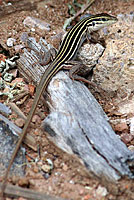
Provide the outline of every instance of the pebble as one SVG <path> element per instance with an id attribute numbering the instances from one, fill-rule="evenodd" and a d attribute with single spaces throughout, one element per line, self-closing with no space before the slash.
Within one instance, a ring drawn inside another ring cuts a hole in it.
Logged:
<path id="1" fill-rule="evenodd" d="M 29 182 L 27 178 L 23 177 L 25 178 L 21 178 L 18 183 L 19 186 L 24 186 L 22 187 L 27 186 L 28 186 Z"/>
<path id="2" fill-rule="evenodd" d="M 50 24 L 49 24 L 44 21 L 37 18 L 28 16 L 28 18 L 27 16 L 23 22 L 24 25 L 32 28 L 36 28 L 37 27 L 42 30 L 50 31 Z"/>
<path id="3" fill-rule="evenodd" d="M 13 38 L 8 38 L 7 41 L 7 46 L 9 47 L 13 47 L 14 44 L 16 40 Z"/>
<path id="4" fill-rule="evenodd" d="M 108 193 L 107 189 L 105 187 L 99 186 L 96 191 L 96 194 L 103 197 L 107 195 Z"/>
<path id="5" fill-rule="evenodd" d="M 15 45 L 14 48 L 16 53 L 18 53 L 23 47 L 24 49 L 24 45 L 20 44 L 21 45 Z"/>
<path id="6" fill-rule="evenodd" d="M 19 179 L 19 177 L 14 175 L 12 177 L 12 182 L 14 185 L 18 183 Z"/>
<path id="7" fill-rule="evenodd" d="M 57 158 L 54 162 L 54 166 L 57 168 L 58 168 L 60 164 L 58 159 Z"/>
<path id="8" fill-rule="evenodd" d="M 50 174 L 48 173 L 44 173 L 43 176 L 46 180 L 47 179 L 50 177 Z"/>
<path id="9" fill-rule="evenodd" d="M 126 122 L 121 122 L 123 123 L 116 124 L 114 130 L 120 132 L 125 131 L 123 130 L 128 130 L 128 127 Z"/>
<path id="10" fill-rule="evenodd" d="M 35 166 L 34 165 L 33 170 L 36 174 L 37 173 L 39 172 L 38 168 L 39 167 Z"/>
<path id="11" fill-rule="evenodd" d="M 82 195 L 84 194 L 84 190 L 82 189 L 80 189 L 79 194 Z"/>
<path id="12" fill-rule="evenodd" d="M 41 168 L 44 172 L 49 173 L 51 172 L 51 166 L 46 164 L 47 165 L 43 165 Z"/>
<path id="13" fill-rule="evenodd" d="M 84 200 L 90 200 L 91 199 L 92 200 L 92 196 L 90 194 L 86 194 L 88 195 L 84 196 Z"/>
<path id="14" fill-rule="evenodd" d="M 121 140 L 126 144 L 128 144 L 133 138 L 134 137 L 130 134 L 126 133 L 122 133 L 121 136 Z"/>
<path id="15" fill-rule="evenodd" d="M 70 184 L 74 184 L 74 181 L 72 180 L 69 181 Z"/>
<path id="16" fill-rule="evenodd" d="M 35 32 L 35 28 L 31 28 L 31 31 L 34 32 Z"/>
<path id="17" fill-rule="evenodd" d="M 66 171 L 68 170 L 68 167 L 65 163 L 63 166 L 63 170 Z"/>
<path id="18" fill-rule="evenodd" d="M 19 127 L 22 128 L 24 125 L 25 124 L 25 120 L 21 118 L 19 118 L 15 120 L 15 124 Z"/>
<path id="19" fill-rule="evenodd" d="M 35 123 L 37 122 L 38 123 L 42 122 L 41 121 L 40 117 L 38 115 L 34 115 L 32 119 L 32 122 Z"/>
<path id="20" fill-rule="evenodd" d="M 134 145 L 131 145 L 127 148 L 131 151 L 134 152 Z"/>

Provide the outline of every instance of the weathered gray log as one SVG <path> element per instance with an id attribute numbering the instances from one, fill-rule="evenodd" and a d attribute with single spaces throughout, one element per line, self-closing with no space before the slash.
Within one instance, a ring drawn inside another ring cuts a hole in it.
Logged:
<path id="1" fill-rule="evenodd" d="M 117 180 L 120 176 L 127 175 L 131 178 L 133 176 L 127 164 L 128 160 L 134 159 L 134 155 L 129 151 L 125 145 L 116 135 L 107 121 L 107 117 L 100 106 L 92 95 L 86 87 L 82 84 L 78 82 L 70 80 L 69 77 L 62 72 L 60 72 L 54 77 L 48 87 L 48 91 L 52 101 L 49 102 L 50 111 L 50 115 L 44 120 L 44 128 L 49 134 L 49 139 L 53 141 L 60 148 L 68 153 L 73 153 L 77 155 L 83 162 L 88 169 L 88 170 L 93 172 L 96 176 L 101 177 L 105 177 L 111 180 Z"/>
<path id="2" fill-rule="evenodd" d="M 47 101 L 50 111 L 50 113 L 44 121 L 43 126 L 45 131 L 47 131 L 49 139 L 55 143 L 58 147 L 70 154 L 74 154 L 78 156 L 78 157 L 86 167 L 87 169 L 98 177 L 111 181 L 115 181 L 124 176 L 134 177 L 134 173 L 130 171 L 129 164 L 132 165 L 132 161 L 134 161 L 134 153 L 130 152 L 126 146 L 117 136 L 112 129 L 108 122 L 108 118 L 102 109 L 93 96 L 84 84 L 77 81 L 72 81 L 65 73 L 61 71 L 53 78 L 48 87 L 49 99 Z M 28 59 L 27 52 L 19 61 L 19 65 L 21 68 L 21 70 L 27 68 L 29 72 L 34 70 L 30 65 L 33 61 L 31 61 L 31 55 Z M 39 74 L 34 71 L 34 75 Z M 36 81 L 38 78 L 36 75 Z"/>

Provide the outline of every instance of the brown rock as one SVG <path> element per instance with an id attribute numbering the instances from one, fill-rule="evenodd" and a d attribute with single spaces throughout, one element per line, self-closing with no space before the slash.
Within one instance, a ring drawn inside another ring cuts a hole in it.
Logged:
<path id="1" fill-rule="evenodd" d="M 25 178 L 21 178 L 18 183 L 19 185 L 20 186 L 24 186 L 22 187 L 28 186 L 29 182 L 27 178 L 23 177 Z"/>
<path id="2" fill-rule="evenodd" d="M 34 115 L 32 119 L 32 122 L 35 123 L 41 123 L 41 120 L 39 116 L 38 115 Z"/>
<path id="3" fill-rule="evenodd" d="M 128 126 L 127 126 L 126 122 L 121 122 L 123 123 L 116 124 L 114 130 L 120 132 L 125 131 L 123 130 L 128 130 Z"/>
<path id="4" fill-rule="evenodd" d="M 133 136 L 131 134 L 123 133 L 121 135 L 121 140 L 126 144 L 128 144 L 133 138 Z"/>
<path id="5" fill-rule="evenodd" d="M 21 118 L 19 118 L 15 120 L 15 124 L 19 127 L 22 128 L 24 125 L 25 124 L 25 120 Z"/>
<path id="6" fill-rule="evenodd" d="M 63 170 L 66 171 L 68 170 L 68 167 L 65 163 L 63 166 Z"/>

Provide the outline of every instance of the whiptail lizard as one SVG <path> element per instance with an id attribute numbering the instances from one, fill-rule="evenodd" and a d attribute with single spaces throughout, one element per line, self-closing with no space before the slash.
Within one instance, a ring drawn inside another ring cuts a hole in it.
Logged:
<path id="1" fill-rule="evenodd" d="M 9 171 L 20 146 L 26 134 L 28 127 L 35 112 L 38 103 L 43 91 L 46 89 L 49 83 L 52 78 L 57 72 L 63 68 L 63 65 L 65 65 L 67 60 L 68 61 L 73 60 L 79 48 L 86 38 L 87 34 L 92 33 L 90 32 L 96 31 L 102 28 L 110 25 L 115 23 L 117 20 L 117 18 L 109 15 L 107 14 L 101 13 L 103 14 L 92 15 L 94 16 L 87 17 L 81 20 L 74 26 L 71 29 L 66 35 L 54 60 L 47 69 L 43 75 L 37 88 L 34 100 L 32 107 L 28 116 L 21 135 L 18 142 L 16 147 L 13 153 L 9 164 L 5 174 L 3 184 L 1 190 L 1 196 L 3 196 L 4 190 L 6 186 L 6 183 Z"/>

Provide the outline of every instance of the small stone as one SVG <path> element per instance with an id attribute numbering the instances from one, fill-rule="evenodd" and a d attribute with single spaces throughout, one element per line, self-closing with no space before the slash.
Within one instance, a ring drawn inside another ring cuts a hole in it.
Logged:
<path id="1" fill-rule="evenodd" d="M 105 187 L 99 186 L 96 191 L 96 194 L 103 197 L 107 195 L 108 193 L 107 189 Z"/>
<path id="2" fill-rule="evenodd" d="M 39 171 L 37 166 L 34 166 L 33 169 L 34 172 L 37 173 L 39 172 L 37 171 Z"/>
<path id="3" fill-rule="evenodd" d="M 35 32 L 35 28 L 31 28 L 31 31 L 34 32 Z"/>
<path id="4" fill-rule="evenodd" d="M 79 194 L 82 195 L 84 194 L 84 190 L 82 189 L 80 189 Z"/>
<path id="5" fill-rule="evenodd" d="M 127 148 L 131 151 L 134 152 L 134 145 L 131 145 Z"/>
<path id="6" fill-rule="evenodd" d="M 50 31 L 50 24 L 49 24 L 44 21 L 37 18 L 28 16 L 29 17 L 25 17 L 27 18 L 23 21 L 23 24 L 29 27 L 34 28 L 38 27 L 39 29 L 43 30 Z"/>
<path id="7" fill-rule="evenodd" d="M 63 166 L 63 170 L 66 171 L 68 170 L 68 167 L 65 163 Z"/>
<path id="8" fill-rule="evenodd" d="M 24 45 L 20 44 L 21 45 L 15 45 L 14 48 L 16 53 L 18 53 L 23 47 L 24 49 Z"/>
<path id="9" fill-rule="evenodd" d="M 51 172 L 51 166 L 49 165 L 43 165 L 41 168 L 44 172 L 49 173 Z"/>
<path id="10" fill-rule="evenodd" d="M 50 177 L 50 174 L 48 173 L 44 173 L 43 176 L 46 180 L 47 179 Z"/>
<path id="11" fill-rule="evenodd" d="M 128 144 L 133 138 L 134 137 L 130 134 L 126 133 L 122 133 L 121 136 L 121 140 L 126 144 Z"/>
<path id="12" fill-rule="evenodd" d="M 85 186 L 85 189 L 90 190 L 94 189 L 93 188 L 89 186 Z"/>
<path id="13" fill-rule="evenodd" d="M 16 40 L 13 38 L 8 38 L 7 41 L 7 46 L 9 47 L 13 47 L 14 44 Z"/>
<path id="14" fill-rule="evenodd" d="M 14 175 L 12 177 L 12 182 L 15 186 L 16 182 L 17 184 L 19 180 L 19 177 Z"/>
<path id="15" fill-rule="evenodd" d="M 27 186 L 29 185 L 29 183 L 28 179 L 24 177 L 25 178 L 20 178 L 19 182 L 18 183 L 19 186 L 24 186 L 22 187 Z"/>
<path id="16" fill-rule="evenodd" d="M 35 123 L 40 123 L 41 121 L 40 117 L 38 115 L 34 115 L 32 119 L 32 122 Z"/>
<path id="17" fill-rule="evenodd" d="M 69 181 L 70 184 L 74 184 L 74 181 L 72 180 Z"/>
<path id="18" fill-rule="evenodd" d="M 127 126 L 126 122 L 121 122 L 123 123 L 116 124 L 114 130 L 120 132 L 125 131 L 123 130 L 128 130 L 128 126 Z"/>
<path id="19" fill-rule="evenodd" d="M 22 128 L 24 125 L 25 124 L 25 120 L 21 118 L 19 118 L 15 120 L 15 124 L 19 127 Z"/>
<path id="20" fill-rule="evenodd" d="M 84 196 L 84 200 L 88 200 L 93 198 L 92 197 L 90 194 L 86 194 L 88 195 Z"/>
<path id="21" fill-rule="evenodd" d="M 58 159 L 57 158 L 54 162 L 54 166 L 57 168 L 58 168 L 60 164 Z"/>
<path id="22" fill-rule="evenodd" d="M 30 186 L 35 186 L 36 184 L 34 179 L 30 179 L 29 182 Z"/>
<path id="23" fill-rule="evenodd" d="M 54 191 L 52 190 L 54 189 L 50 186 L 48 186 L 49 193 L 50 192 Z"/>
<path id="24" fill-rule="evenodd" d="M 38 164 L 40 166 L 42 166 L 42 161 L 39 161 Z"/>

